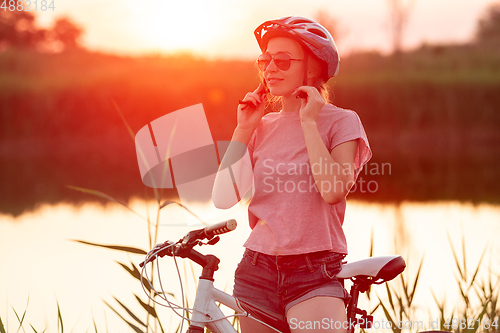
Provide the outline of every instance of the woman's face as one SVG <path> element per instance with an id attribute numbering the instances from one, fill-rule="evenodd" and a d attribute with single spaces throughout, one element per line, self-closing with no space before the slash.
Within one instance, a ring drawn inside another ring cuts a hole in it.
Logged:
<path id="1" fill-rule="evenodd" d="M 271 94 L 275 96 L 284 96 L 292 94 L 296 88 L 303 85 L 304 65 L 304 61 L 291 61 L 289 70 L 282 70 L 278 68 L 273 59 L 263 73 Z M 284 37 L 276 37 L 271 39 L 268 43 L 267 49 L 265 53 L 274 56 L 279 53 L 286 53 L 293 59 L 304 59 L 304 54 L 301 45 L 293 39 Z"/>

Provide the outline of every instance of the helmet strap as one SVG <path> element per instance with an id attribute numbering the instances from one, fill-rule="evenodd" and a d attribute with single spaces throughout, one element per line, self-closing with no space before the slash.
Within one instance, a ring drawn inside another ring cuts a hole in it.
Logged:
<path id="1" fill-rule="evenodd" d="M 307 86 L 308 72 L 308 53 L 305 49 L 304 51 L 304 67 L 303 84 L 305 86 Z"/>

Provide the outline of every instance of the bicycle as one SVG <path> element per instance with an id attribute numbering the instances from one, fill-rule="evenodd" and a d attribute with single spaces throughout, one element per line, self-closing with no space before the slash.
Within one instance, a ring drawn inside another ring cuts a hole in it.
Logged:
<path id="1" fill-rule="evenodd" d="M 241 301 L 230 295 L 214 287 L 214 273 L 218 270 L 220 261 L 216 256 L 210 254 L 204 255 L 193 249 L 195 245 L 215 245 L 220 239 L 218 235 L 229 232 L 235 229 L 237 225 L 236 221 L 232 219 L 202 229 L 192 230 L 177 242 L 168 241 L 156 245 L 139 265 L 142 269 L 141 274 L 141 283 L 145 292 L 152 301 L 161 305 L 170 307 L 177 314 L 176 308 L 185 311 L 192 310 L 192 318 L 187 318 L 182 315 L 181 330 L 185 319 L 191 321 L 187 333 L 203 333 L 206 326 L 211 332 L 222 333 L 236 333 L 235 329 L 228 319 L 232 316 L 225 316 L 216 302 L 224 305 L 235 311 L 235 316 L 245 316 L 256 320 L 278 332 L 289 333 L 290 329 L 287 322 L 272 316 L 259 309 Z M 384 283 L 393 279 L 403 272 L 406 266 L 404 259 L 400 256 L 393 255 L 389 256 L 373 257 L 350 263 L 343 262 L 342 268 L 337 277 L 342 282 L 347 279 L 353 281 L 349 293 L 351 297 L 347 307 L 347 321 L 345 325 L 348 333 L 354 333 L 355 327 L 366 328 L 371 328 L 374 318 L 365 311 L 357 307 L 359 294 L 368 291 L 371 285 Z M 154 289 L 146 273 L 146 264 L 166 255 L 190 259 L 202 267 L 202 273 L 199 279 L 193 310 L 172 303 L 167 298 L 160 281 L 161 293 Z M 168 305 L 160 303 L 149 294 L 144 285 L 144 277 L 155 294 L 166 301 Z M 209 241 L 203 243 L 204 239 Z"/>

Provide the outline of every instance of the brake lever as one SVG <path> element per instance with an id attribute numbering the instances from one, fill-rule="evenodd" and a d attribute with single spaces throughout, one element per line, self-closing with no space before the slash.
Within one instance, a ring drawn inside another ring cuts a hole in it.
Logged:
<path id="1" fill-rule="evenodd" d="M 202 244 L 205 245 L 214 245 L 220 241 L 220 237 L 219 236 L 215 236 L 206 243 Z"/>
<path id="2" fill-rule="evenodd" d="M 167 241 L 163 243 L 156 244 L 150 252 L 155 252 L 157 253 L 147 258 L 148 259 L 143 261 L 138 265 L 142 268 L 145 265 L 155 260 L 159 257 L 164 257 L 165 255 L 169 255 L 169 250 L 170 252 L 170 256 L 172 252 L 172 248 L 175 244 L 177 244 L 170 241 Z"/>
<path id="3" fill-rule="evenodd" d="M 197 244 L 200 237 L 203 233 L 203 229 L 197 229 L 199 230 L 194 230 L 187 233 L 183 238 L 178 241 L 178 243 L 182 244 L 182 246 L 188 246 L 192 248 L 193 247 Z"/>

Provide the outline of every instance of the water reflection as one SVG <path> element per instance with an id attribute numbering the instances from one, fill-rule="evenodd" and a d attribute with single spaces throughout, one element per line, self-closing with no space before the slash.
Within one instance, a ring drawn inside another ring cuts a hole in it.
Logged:
<path id="1" fill-rule="evenodd" d="M 57 204 L 64 202 L 79 204 L 98 199 L 69 189 L 65 185 L 70 185 L 99 190 L 125 202 L 137 197 L 153 196 L 151 189 L 145 189 L 139 176 L 135 149 L 128 134 L 124 131 L 100 137 L 71 137 L 54 140 L 39 139 L 22 143 L 4 142 L 0 145 L 0 172 L 2 179 L 0 186 L 0 212 L 16 216 L 34 209 L 40 204 Z M 425 145 L 419 144 L 421 138 L 416 134 L 400 140 L 391 138 L 390 130 L 380 133 L 375 132 L 370 138 L 375 155 L 359 176 L 357 185 L 350 197 L 357 200 L 383 202 L 454 200 L 495 203 L 500 202 L 498 187 L 500 183 L 500 174 L 497 167 L 500 156 L 500 145 L 494 140 L 463 145 Z M 178 197 L 176 190 L 165 190 L 164 194 L 172 198 Z"/>
<path id="2" fill-rule="evenodd" d="M 65 326 L 76 331 L 93 330 L 93 317 L 99 330 L 105 330 L 106 324 L 114 331 L 127 331 L 125 324 L 103 304 L 102 299 L 114 305 L 113 295 L 128 305 L 136 303 L 133 294 L 142 295 L 141 287 L 118 266 L 114 261 L 139 263 L 141 257 L 87 246 L 70 241 L 76 239 L 105 244 L 114 244 L 148 248 L 147 226 L 144 221 L 118 205 L 86 204 L 80 207 L 60 204 L 55 206 L 46 205 L 16 218 L 6 215 L 0 216 L 0 268 L 0 299 L 0 316 L 4 322 L 7 314 L 10 328 L 17 327 L 12 307 L 23 312 L 29 296 L 27 319 L 36 329 L 56 330 L 57 316 L 56 300 L 60 304 Z M 447 237 L 448 233 L 456 249 L 461 249 L 461 236 L 465 235 L 467 261 L 473 270 L 485 246 L 491 246 L 487 256 L 493 258 L 494 272 L 499 272 L 499 263 L 496 259 L 500 254 L 499 244 L 495 237 L 500 233 L 500 205 L 474 205 L 455 202 L 383 204 L 371 204 L 350 201 L 344 226 L 348 240 L 350 253 L 347 259 L 352 261 L 364 258 L 369 254 L 371 230 L 374 234 L 374 255 L 383 255 L 395 253 L 403 254 L 409 263 L 409 276 L 413 276 L 421 258 L 425 256 L 422 275 L 416 296 L 424 317 L 429 318 L 428 309 L 437 314 L 430 290 L 450 304 L 458 297 L 455 280 L 455 265 Z M 201 249 L 205 254 L 209 251 L 222 258 L 221 270 L 216 273 L 216 287 L 228 290 L 232 284 L 232 275 L 243 250 L 241 246 L 249 232 L 245 208 L 241 207 L 219 219 L 236 218 L 239 223 L 238 229 L 230 235 L 225 236 L 217 246 Z M 171 205 L 163 212 L 160 221 L 159 240 L 178 240 L 190 227 L 173 225 L 185 222 L 182 209 Z M 162 272 L 168 291 L 179 292 L 172 263 L 165 263 Z M 134 201 L 131 206 L 137 211 L 145 213 L 146 205 L 153 217 L 155 206 L 141 201 Z M 194 292 L 190 269 L 187 265 L 188 293 Z M 169 311 L 160 311 L 165 321 L 177 322 Z M 373 288 L 378 295 L 385 294 L 384 286 Z M 363 295 L 361 305 L 371 308 L 374 303 L 368 305 Z M 488 259 L 479 274 L 486 275 Z M 199 270 L 195 269 L 195 276 L 199 275 Z"/>

